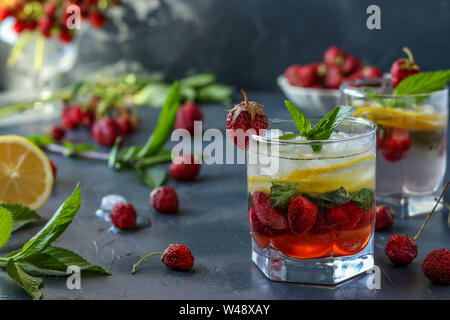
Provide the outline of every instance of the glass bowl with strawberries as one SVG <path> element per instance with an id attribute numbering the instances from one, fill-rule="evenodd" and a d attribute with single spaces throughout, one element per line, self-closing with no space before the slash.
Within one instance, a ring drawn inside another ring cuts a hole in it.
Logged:
<path id="1" fill-rule="evenodd" d="M 321 120 L 308 120 L 296 106 L 286 100 L 289 111 L 295 120 L 272 120 L 266 134 L 262 136 L 251 135 L 247 156 L 247 168 L 250 232 L 252 236 L 252 260 L 268 278 L 278 281 L 325 284 L 336 284 L 365 272 L 373 267 L 374 194 L 375 182 L 376 126 L 369 121 L 359 118 L 347 117 L 348 109 L 334 109 Z M 355 110 L 351 108 L 350 114 Z"/>
<path id="2" fill-rule="evenodd" d="M 393 89 L 392 82 L 398 78 L 386 79 L 360 80 L 343 84 L 341 88 L 341 98 L 343 103 L 357 108 L 354 116 L 362 117 L 373 122 L 377 125 L 377 163 L 376 192 L 377 200 L 385 203 L 395 208 L 399 216 L 410 216 L 429 212 L 435 203 L 434 199 L 441 188 L 446 170 L 446 148 L 448 105 L 448 91 L 444 83 L 433 87 L 432 92 L 426 92 L 421 84 L 439 75 L 432 72 L 419 74 L 414 77 L 404 79 L 405 83 Z"/>

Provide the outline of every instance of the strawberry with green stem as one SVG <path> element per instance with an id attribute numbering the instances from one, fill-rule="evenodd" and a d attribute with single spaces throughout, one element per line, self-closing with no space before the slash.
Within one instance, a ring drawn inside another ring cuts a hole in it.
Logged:
<path id="1" fill-rule="evenodd" d="M 399 83 L 404 79 L 410 76 L 421 72 L 421 68 L 419 66 L 414 60 L 412 53 L 407 47 L 404 47 L 403 50 L 408 56 L 407 60 L 406 58 L 399 59 L 393 63 L 390 71 L 391 75 L 391 84 L 393 88 L 396 88 Z"/>

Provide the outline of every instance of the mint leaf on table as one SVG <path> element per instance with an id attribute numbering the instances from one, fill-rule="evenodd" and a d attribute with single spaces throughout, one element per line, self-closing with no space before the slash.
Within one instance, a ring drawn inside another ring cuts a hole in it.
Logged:
<path id="1" fill-rule="evenodd" d="M 145 145 L 138 154 L 138 157 L 142 158 L 153 155 L 162 149 L 164 145 L 171 135 L 174 125 L 178 109 L 180 104 L 179 83 L 175 82 L 172 87 L 166 99 L 163 107 L 160 114 L 157 126 Z"/>
<path id="2" fill-rule="evenodd" d="M 272 205 L 271 206 L 272 208 L 276 206 L 280 207 L 285 208 L 289 205 L 290 201 L 290 198 L 298 192 L 299 186 L 298 184 L 294 183 L 272 183 L 270 197 L 272 201 Z"/>
<path id="3" fill-rule="evenodd" d="M 0 210 L 2 207 L 8 210 L 11 214 L 13 218 L 13 222 L 12 231 L 16 231 L 24 226 L 29 223 L 37 220 L 41 217 L 33 210 L 25 206 L 14 204 L 0 204 Z"/>
<path id="4" fill-rule="evenodd" d="M 42 283 L 42 279 L 40 278 L 34 277 L 25 272 L 20 266 L 15 263 L 14 259 L 9 259 L 6 268 L 8 275 L 20 285 L 23 289 L 27 291 L 34 300 L 40 299 L 42 295 L 39 289 Z"/>
<path id="5" fill-rule="evenodd" d="M 350 196 L 349 194 L 344 187 L 340 187 L 339 189 L 324 193 L 320 194 L 318 197 L 314 198 L 315 203 L 325 207 L 330 207 L 344 204 L 350 201 Z"/>
<path id="6" fill-rule="evenodd" d="M 425 94 L 440 90 L 444 88 L 450 81 L 450 70 L 443 70 L 441 71 L 419 73 L 408 77 L 402 80 L 395 89 L 393 93 L 395 95 L 406 95 Z"/>
<path id="7" fill-rule="evenodd" d="M 3 207 L 0 207 L 0 248 L 4 247 L 4 246 L 8 241 L 11 235 L 13 226 L 13 220 L 12 215 L 9 210 Z"/>
<path id="8" fill-rule="evenodd" d="M 40 148 L 42 148 L 50 144 L 54 143 L 54 141 L 51 137 L 43 135 L 29 135 L 31 136 L 27 136 L 26 138 L 35 145 Z"/>
<path id="9" fill-rule="evenodd" d="M 23 246 L 19 253 L 14 256 L 15 260 L 24 259 L 43 250 L 61 235 L 71 223 L 81 205 L 81 189 L 77 186 L 70 197 L 64 202 L 53 216 L 43 228 L 31 239 Z"/>
<path id="10" fill-rule="evenodd" d="M 140 170 L 140 179 L 142 183 L 152 188 L 152 189 L 160 187 L 165 182 L 167 175 L 167 170 L 162 168 L 151 168 L 144 170 Z"/>
<path id="11" fill-rule="evenodd" d="M 350 194 L 350 196 L 351 200 L 355 202 L 358 206 L 366 210 L 370 210 L 372 207 L 374 199 L 374 193 L 371 189 L 363 188 L 358 191 Z"/>
<path id="12" fill-rule="evenodd" d="M 293 119 L 297 129 L 299 132 L 303 137 L 307 137 L 309 134 L 311 130 L 311 125 L 309 120 L 298 107 L 291 102 L 287 100 L 285 100 L 285 104 L 292 118 Z"/>

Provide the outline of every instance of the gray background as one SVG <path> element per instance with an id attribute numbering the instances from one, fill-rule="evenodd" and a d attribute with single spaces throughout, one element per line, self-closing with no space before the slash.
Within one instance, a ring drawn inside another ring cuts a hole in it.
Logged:
<path id="1" fill-rule="evenodd" d="M 321 59 L 325 49 L 332 44 L 339 45 L 368 63 L 377 65 L 387 72 L 394 60 L 403 54 L 401 48 L 406 45 L 411 48 L 421 66 L 426 70 L 450 68 L 450 24 L 450 2 L 446 0 L 435 0 L 431 1 L 415 0 L 380 1 L 370 0 L 181 0 L 123 0 L 123 8 L 110 12 L 111 19 L 105 30 L 89 30 L 82 41 L 79 63 L 69 77 L 80 79 L 100 65 L 116 62 L 119 58 L 140 61 L 147 69 L 163 71 L 171 79 L 183 76 L 187 73 L 199 71 L 213 71 L 224 82 L 249 89 L 272 89 L 276 88 L 275 79 L 291 63 L 307 63 Z M 366 7 L 374 3 L 381 7 L 381 30 L 367 30 L 366 25 Z M 3 60 L 6 54 L 0 51 Z"/>

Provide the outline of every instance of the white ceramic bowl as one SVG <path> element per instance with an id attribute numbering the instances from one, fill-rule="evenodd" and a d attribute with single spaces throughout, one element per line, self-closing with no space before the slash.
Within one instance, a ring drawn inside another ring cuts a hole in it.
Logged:
<path id="1" fill-rule="evenodd" d="M 335 107 L 339 105 L 340 97 L 340 93 L 338 89 L 323 89 L 299 87 L 291 85 L 283 74 L 277 78 L 277 82 L 287 99 L 294 103 L 306 113 L 310 115 L 320 116 L 324 115 Z"/>

